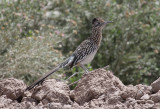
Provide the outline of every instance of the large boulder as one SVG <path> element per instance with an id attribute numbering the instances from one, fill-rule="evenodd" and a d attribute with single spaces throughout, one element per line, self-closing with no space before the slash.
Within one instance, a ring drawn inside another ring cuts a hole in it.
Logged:
<path id="1" fill-rule="evenodd" d="M 81 80 L 79 82 L 75 89 L 73 91 L 72 90 L 70 95 L 73 100 L 79 104 L 82 105 L 86 102 L 88 102 L 92 100 L 92 99 L 96 99 L 100 97 L 103 94 L 109 95 L 112 94 L 117 93 L 117 91 L 120 91 L 124 89 L 125 87 L 125 85 L 115 76 L 114 76 L 112 72 L 104 70 L 105 69 L 98 69 L 93 71 L 92 71 L 83 76 Z"/>
<path id="2" fill-rule="evenodd" d="M 26 87 L 25 83 L 21 80 L 20 80 L 13 78 L 8 78 L 10 79 L 5 79 L 0 81 L 0 97 L 2 95 L 6 95 L 8 99 L 9 98 L 11 99 L 14 100 L 21 96 L 23 93 Z"/>
<path id="3" fill-rule="evenodd" d="M 62 82 L 58 82 L 54 79 L 48 79 L 50 80 L 46 80 L 42 85 L 35 88 L 32 94 L 32 98 L 38 101 L 42 101 L 43 104 L 47 104 L 52 102 L 57 103 L 67 104 L 71 104 L 71 101 L 69 95 L 70 90 L 68 85 L 66 83 Z"/>

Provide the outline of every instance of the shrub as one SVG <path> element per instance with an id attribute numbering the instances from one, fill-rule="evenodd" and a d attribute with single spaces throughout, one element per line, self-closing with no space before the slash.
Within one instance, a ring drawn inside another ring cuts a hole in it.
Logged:
<path id="1" fill-rule="evenodd" d="M 10 77 L 14 77 L 25 80 L 25 82 L 32 82 L 54 67 L 59 63 L 61 62 L 61 60 L 63 57 L 60 51 L 57 50 L 53 48 L 57 42 L 55 40 L 56 36 L 57 38 L 58 36 L 54 34 L 53 36 L 48 36 L 42 37 L 44 36 L 36 37 L 31 37 L 20 39 L 11 47 L 5 55 L 1 65 L 0 72 L 0 77 L 3 78 Z"/>
<path id="2" fill-rule="evenodd" d="M 68 54 L 69 51 L 74 51 L 77 46 L 85 39 L 90 36 L 91 30 L 91 22 L 92 18 L 99 16 L 105 19 L 114 21 L 114 23 L 109 25 L 104 29 L 103 34 L 103 38 L 101 47 L 92 63 L 92 67 L 95 68 L 103 67 L 110 64 L 110 69 L 126 84 L 132 84 L 143 83 L 148 84 L 152 82 L 160 76 L 160 60 L 159 62 L 160 54 L 160 48 L 159 44 L 160 40 L 159 33 L 160 26 L 159 19 L 160 15 L 159 12 L 159 8 L 160 4 L 159 1 L 147 1 L 143 0 L 131 1 L 118 0 L 114 1 L 110 1 L 100 0 L 102 1 L 89 0 L 81 1 L 81 0 L 69 2 L 68 0 L 64 2 L 65 1 L 61 0 L 56 9 L 62 14 L 56 19 L 66 22 L 63 26 L 66 24 L 65 28 L 68 33 L 72 33 L 70 37 L 61 44 L 63 45 L 62 50 L 64 54 Z M 68 20 L 70 23 L 67 22 Z"/>
<path id="3" fill-rule="evenodd" d="M 27 44 L 22 48 L 26 48 L 24 51 L 31 51 L 25 46 L 29 46 L 26 41 L 30 36 L 34 43 L 34 38 L 38 39 L 37 36 L 45 36 L 49 40 L 47 37 L 51 36 L 55 37 L 52 43 L 59 41 L 54 47 L 54 50 L 62 51 L 63 55 L 67 57 L 71 54 L 80 43 L 90 35 L 91 31 L 91 20 L 95 17 L 101 17 L 107 20 L 112 20 L 115 22 L 109 25 L 104 29 L 103 34 L 103 38 L 101 46 L 96 56 L 91 65 L 87 66 L 89 68 L 96 68 L 103 67 L 110 64 L 110 69 L 126 84 L 132 84 L 143 83 L 148 84 L 150 83 L 160 76 L 160 38 L 159 36 L 160 22 L 159 18 L 160 2 L 155 0 L 146 1 L 146 0 L 129 1 L 121 0 L 108 1 L 104 0 L 97 1 L 93 0 L 75 0 L 77 1 L 69 0 L 47 0 L 49 1 L 37 0 L 32 1 L 26 0 L 19 0 L 12 2 L 7 3 L 3 0 L 0 4 L 1 15 L 0 35 L 2 36 L 0 40 L 0 56 L 2 61 L 7 62 L 3 67 L 8 64 L 7 69 L 9 69 L 11 65 L 11 61 L 7 61 L 11 59 L 9 59 L 10 55 L 9 51 L 14 51 L 14 49 L 20 50 L 22 52 L 16 52 L 23 56 L 23 52 L 17 47 L 21 42 L 25 42 Z M 81 72 L 81 69 L 75 67 L 72 71 L 74 72 L 79 71 Z M 42 68 L 52 65 L 49 62 L 48 64 Z M 40 57 L 43 51 L 39 51 Z M 50 59 L 44 59 L 47 63 Z M 39 62 L 44 62 L 42 58 Z M 75 80 L 78 78 L 74 78 L 71 80 Z M 57 35 L 58 35 L 63 37 L 57 37 Z M 40 41 L 39 43 L 44 43 Z"/>

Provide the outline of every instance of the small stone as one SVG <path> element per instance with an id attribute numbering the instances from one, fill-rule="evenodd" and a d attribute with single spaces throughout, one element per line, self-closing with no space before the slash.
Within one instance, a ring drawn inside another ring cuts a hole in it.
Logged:
<path id="1" fill-rule="evenodd" d="M 125 100 L 131 102 L 136 100 L 133 98 L 129 98 L 131 97 L 128 98 Z"/>
<path id="2" fill-rule="evenodd" d="M 153 107 L 153 109 L 159 109 L 160 105 L 160 103 L 155 103 Z"/>
<path id="3" fill-rule="evenodd" d="M 31 107 L 32 107 L 32 103 L 30 102 L 25 102 L 25 108 L 27 109 Z"/>
<path id="4" fill-rule="evenodd" d="M 119 96 L 114 96 L 110 98 L 109 97 L 108 104 L 112 104 L 111 105 L 119 103 L 121 100 L 122 102 L 122 98 Z"/>
<path id="5" fill-rule="evenodd" d="M 154 105 L 154 104 L 145 103 L 143 106 L 144 109 L 152 109 Z"/>
<path id="6" fill-rule="evenodd" d="M 140 99 L 144 94 L 143 92 L 139 90 L 137 93 L 136 99 Z"/>
<path id="7" fill-rule="evenodd" d="M 92 101 L 91 100 L 90 105 L 92 108 L 97 106 L 95 104 L 93 101 Z"/>
<path id="8" fill-rule="evenodd" d="M 48 105 L 49 109 L 58 109 L 62 108 L 62 107 L 61 103 L 49 103 Z"/>
<path id="9" fill-rule="evenodd" d="M 43 98 L 42 103 L 45 105 L 49 103 L 48 100 L 44 99 Z"/>
<path id="10" fill-rule="evenodd" d="M 146 103 L 150 104 L 154 104 L 155 103 L 151 100 L 147 100 Z"/>
<path id="11" fill-rule="evenodd" d="M 128 95 L 126 92 L 121 92 L 120 95 L 123 99 L 127 99 Z"/>
<path id="12" fill-rule="evenodd" d="M 120 104 L 116 104 L 115 109 L 123 109 L 123 106 Z"/>
<path id="13" fill-rule="evenodd" d="M 65 105 L 64 104 L 63 109 L 71 109 L 71 105 Z"/>
<path id="14" fill-rule="evenodd" d="M 133 105 L 138 102 L 134 99 L 129 97 L 129 98 L 126 99 L 126 104 L 128 108 L 130 105 Z"/>
<path id="15" fill-rule="evenodd" d="M 146 94 L 144 95 L 139 99 L 146 100 L 147 100 L 151 97 L 147 94 Z"/>
<path id="16" fill-rule="evenodd" d="M 145 103 L 145 100 L 135 100 L 138 102 L 136 103 L 143 104 Z"/>

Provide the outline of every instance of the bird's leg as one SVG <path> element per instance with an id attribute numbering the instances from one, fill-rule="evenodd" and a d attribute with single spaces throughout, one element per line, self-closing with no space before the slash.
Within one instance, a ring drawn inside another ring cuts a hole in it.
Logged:
<path id="1" fill-rule="evenodd" d="M 71 86 L 79 82 L 81 79 L 78 80 L 68 85 Z"/>
<path id="2" fill-rule="evenodd" d="M 80 67 L 86 72 L 84 74 L 89 72 L 89 71 L 84 65 L 80 65 Z M 67 81 L 74 76 L 80 72 L 75 72 L 75 73 L 70 76 L 70 77 L 66 79 Z"/>
<path id="3" fill-rule="evenodd" d="M 66 79 L 67 81 L 78 73 L 80 72 L 75 72 L 75 73 L 70 76 L 70 77 Z"/>
<path id="4" fill-rule="evenodd" d="M 80 67 L 86 72 L 84 74 L 88 73 L 89 71 L 84 65 L 80 65 Z M 79 82 L 81 79 L 78 80 L 68 85 L 71 86 Z M 77 75 L 77 72 L 76 73 Z M 74 74 L 73 73 L 73 75 L 74 75 Z"/>
<path id="5" fill-rule="evenodd" d="M 84 65 L 80 65 L 80 67 L 86 72 L 84 74 L 89 72 L 89 71 Z"/>

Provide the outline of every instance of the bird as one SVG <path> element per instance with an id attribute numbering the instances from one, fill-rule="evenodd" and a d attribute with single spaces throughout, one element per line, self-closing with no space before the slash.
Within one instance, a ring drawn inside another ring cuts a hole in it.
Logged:
<path id="1" fill-rule="evenodd" d="M 112 21 L 106 21 L 99 17 L 95 17 L 97 18 L 93 18 L 92 23 L 92 29 L 90 37 L 89 37 L 80 44 L 75 50 L 69 58 L 68 58 L 63 62 L 58 65 L 53 69 L 47 73 L 37 80 L 32 84 L 26 88 L 26 90 L 30 90 L 36 86 L 40 84 L 42 84 L 43 81 L 49 76 L 60 69 L 66 67 L 73 68 L 71 67 L 79 66 L 86 72 L 84 73 L 88 73 L 89 71 L 85 66 L 85 65 L 90 63 L 93 59 L 97 52 L 100 46 L 102 38 L 102 31 L 104 27 L 108 24 L 114 22 Z M 72 74 L 71 78 L 73 76 Z"/>

